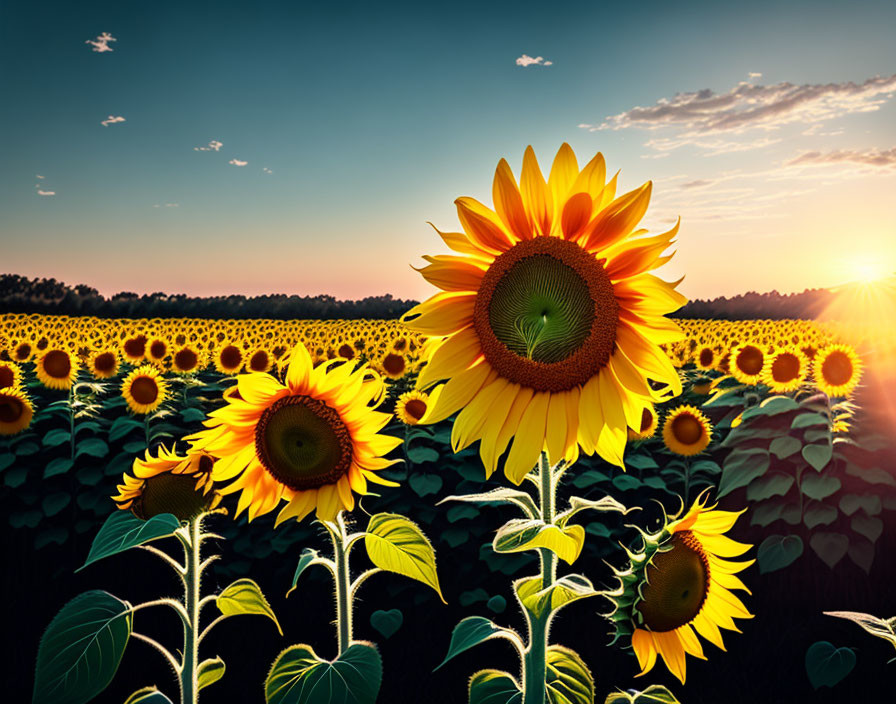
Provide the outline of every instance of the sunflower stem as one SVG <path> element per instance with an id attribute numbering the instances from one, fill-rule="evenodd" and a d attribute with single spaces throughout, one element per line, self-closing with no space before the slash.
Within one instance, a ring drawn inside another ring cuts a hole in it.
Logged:
<path id="1" fill-rule="evenodd" d="M 342 510 L 337 514 L 335 523 L 329 522 L 323 523 L 327 528 L 332 540 L 334 551 L 334 578 L 336 593 L 336 618 L 338 653 L 340 657 L 352 644 L 353 593 L 351 587 L 351 583 L 348 559 L 348 537 Z"/>
<path id="2" fill-rule="evenodd" d="M 690 472 L 690 459 L 688 456 L 684 461 L 684 469 L 683 473 L 684 485 L 684 504 L 686 508 L 689 504 L 689 497 L 691 473 Z"/>
<path id="3" fill-rule="evenodd" d="M 189 521 L 187 538 L 182 540 L 184 546 L 186 571 L 185 578 L 185 606 L 188 618 L 184 625 L 184 637 L 183 658 L 180 671 L 181 704 L 198 704 L 198 647 L 200 636 L 199 625 L 201 568 L 200 563 L 200 545 L 201 525 L 204 515 L 200 514 Z"/>

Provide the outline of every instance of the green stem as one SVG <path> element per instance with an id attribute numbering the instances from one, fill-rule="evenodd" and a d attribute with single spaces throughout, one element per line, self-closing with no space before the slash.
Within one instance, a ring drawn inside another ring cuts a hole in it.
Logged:
<path id="1" fill-rule="evenodd" d="M 181 704 L 198 704 L 198 656 L 199 624 L 200 567 L 201 525 L 203 515 L 201 514 L 188 522 L 189 536 L 184 542 L 186 574 L 185 575 L 185 606 L 188 620 L 184 623 L 184 637 L 183 658 L 180 673 Z"/>
<path id="2" fill-rule="evenodd" d="M 73 383 L 69 390 L 69 404 L 70 426 L 70 456 L 73 463 L 75 459 L 75 415 L 73 403 L 74 403 L 74 385 Z"/>
<path id="3" fill-rule="evenodd" d="M 529 634 L 528 644 L 523 656 L 523 704 L 546 704 L 546 655 L 551 617 L 548 608 L 542 616 L 536 617 L 527 611 L 526 615 Z M 538 468 L 539 506 L 542 520 L 549 524 L 553 522 L 556 502 L 556 485 L 546 453 L 543 452 L 539 460 Z M 553 584 L 556 578 L 557 557 L 552 551 L 540 548 L 541 577 L 543 590 Z"/>
<path id="4" fill-rule="evenodd" d="M 149 413 L 144 416 L 144 431 L 146 450 L 150 449 L 149 421 Z"/>
<path id="5" fill-rule="evenodd" d="M 690 481 L 691 477 L 690 470 L 690 458 L 686 458 L 684 461 L 684 504 L 686 509 L 689 505 L 689 501 Z"/>
<path id="6" fill-rule="evenodd" d="M 330 523 L 326 524 L 333 543 L 335 572 L 334 577 L 336 592 L 336 614 L 338 653 L 340 657 L 353 643 L 353 631 L 352 627 L 353 609 L 347 547 L 346 546 L 347 533 L 342 512 L 337 513 L 336 524 Z"/>

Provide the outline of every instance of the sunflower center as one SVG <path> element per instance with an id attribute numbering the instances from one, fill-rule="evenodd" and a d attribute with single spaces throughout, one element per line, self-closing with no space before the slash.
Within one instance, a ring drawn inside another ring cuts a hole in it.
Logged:
<path id="1" fill-rule="evenodd" d="M 20 361 L 28 359 L 31 353 L 31 346 L 26 343 L 23 343 L 16 348 L 16 356 Z"/>
<path id="2" fill-rule="evenodd" d="M 142 335 L 127 340 L 124 344 L 124 351 L 131 357 L 140 357 L 144 356 L 145 352 L 146 337 Z"/>
<path id="3" fill-rule="evenodd" d="M 223 367 L 227 369 L 235 369 L 239 367 L 242 361 L 242 352 L 234 345 L 228 345 L 222 349 L 219 359 Z"/>
<path id="4" fill-rule="evenodd" d="M 800 372 L 800 362 L 798 357 L 791 353 L 781 353 L 774 359 L 771 369 L 771 373 L 773 380 L 780 383 L 792 381 L 797 378 Z"/>
<path id="5" fill-rule="evenodd" d="M 155 402 L 158 397 L 159 390 L 155 380 L 147 376 L 140 376 L 133 380 L 130 389 L 130 393 L 135 402 L 141 405 L 150 405 Z"/>
<path id="6" fill-rule="evenodd" d="M 670 542 L 671 549 L 656 554 L 646 570 L 646 581 L 641 590 L 642 600 L 637 608 L 646 627 L 650 630 L 658 632 L 670 631 L 689 623 L 699 614 L 707 595 L 710 576 L 708 559 L 699 542 L 689 530 L 674 534 Z"/>
<path id="7" fill-rule="evenodd" d="M 649 409 L 645 408 L 642 412 L 642 416 L 639 433 L 645 433 L 651 426 L 653 422 L 653 414 Z"/>
<path id="8" fill-rule="evenodd" d="M 683 413 L 672 420 L 671 428 L 676 440 L 685 445 L 691 445 L 695 444 L 701 439 L 703 432 L 703 426 L 696 418 L 689 414 Z"/>
<path id="9" fill-rule="evenodd" d="M 97 356 L 94 361 L 94 368 L 101 373 L 106 373 L 112 371 L 115 366 L 115 355 L 110 352 L 105 352 L 98 355 Z"/>
<path id="10" fill-rule="evenodd" d="M 322 401 L 303 395 L 294 395 L 281 398 L 264 411 L 256 426 L 255 439 L 257 457 L 270 475 L 279 482 L 295 490 L 305 490 L 335 483 L 349 471 L 353 455 L 353 445 L 350 433 L 335 410 Z"/>
<path id="11" fill-rule="evenodd" d="M 155 359 L 161 359 L 165 357 L 167 353 L 167 347 L 165 343 L 161 340 L 153 341 L 150 347 L 150 352 L 151 356 Z"/>
<path id="12" fill-rule="evenodd" d="M 251 370 L 256 371 L 263 371 L 267 370 L 269 358 L 267 352 L 260 350 L 257 351 L 251 356 L 249 364 Z"/>
<path id="13" fill-rule="evenodd" d="M 835 351 L 827 355 L 822 364 L 822 375 L 826 382 L 834 386 L 839 386 L 847 383 L 851 380 L 853 372 L 853 365 L 848 355 L 840 351 Z"/>
<path id="14" fill-rule="evenodd" d="M 5 423 L 12 423 L 18 421 L 24 413 L 25 406 L 23 402 L 17 398 L 5 396 L 0 396 L 0 422 Z"/>
<path id="15" fill-rule="evenodd" d="M 0 366 L 0 388 L 4 388 L 11 387 L 15 380 L 15 375 L 11 368 L 7 366 Z"/>
<path id="16" fill-rule="evenodd" d="M 418 421 L 423 417 L 427 409 L 426 403 L 419 399 L 410 399 L 405 406 L 405 412 L 414 419 Z"/>
<path id="17" fill-rule="evenodd" d="M 198 357 L 194 351 L 190 349 L 183 349 L 178 351 L 175 355 L 174 361 L 177 368 L 186 371 L 192 370 L 198 364 Z"/>
<path id="18" fill-rule="evenodd" d="M 214 494 L 203 494 L 201 490 L 196 490 L 197 476 L 192 474 L 175 474 L 165 472 L 146 479 L 139 496 L 132 505 L 132 511 L 140 519 L 147 520 L 157 515 L 168 513 L 175 515 L 181 521 L 189 520 L 207 508 Z"/>
<path id="19" fill-rule="evenodd" d="M 401 355 L 390 353 L 383 358 L 382 365 L 387 374 L 392 375 L 401 375 L 405 370 L 405 360 Z"/>
<path id="20" fill-rule="evenodd" d="M 347 359 L 351 359 L 355 356 L 355 351 L 353 347 L 347 343 L 342 345 L 338 348 L 337 355 L 340 357 Z"/>
<path id="21" fill-rule="evenodd" d="M 736 361 L 738 368 L 744 373 L 752 376 L 757 374 L 762 370 L 763 362 L 763 354 L 758 348 L 752 345 L 748 345 L 739 352 Z"/>
<path id="22" fill-rule="evenodd" d="M 52 350 L 44 356 L 42 365 L 47 375 L 53 378 L 63 379 L 68 377 L 71 370 L 71 361 L 68 355 L 64 352 L 60 350 Z"/>
<path id="23" fill-rule="evenodd" d="M 519 243 L 496 258 L 482 279 L 475 303 L 473 321 L 485 357 L 499 374 L 510 381 L 541 391 L 565 391 L 584 383 L 607 364 L 614 349 L 619 309 L 611 282 L 600 262 L 577 244 L 555 237 L 538 237 Z"/>
<path id="24" fill-rule="evenodd" d="M 713 350 L 709 348 L 705 348 L 701 350 L 699 357 L 700 364 L 705 367 L 709 366 L 713 363 L 714 355 Z"/>

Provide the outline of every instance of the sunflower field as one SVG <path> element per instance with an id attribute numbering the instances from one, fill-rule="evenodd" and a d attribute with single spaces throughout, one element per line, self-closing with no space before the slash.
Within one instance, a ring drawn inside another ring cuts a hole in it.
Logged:
<path id="1" fill-rule="evenodd" d="M 21 635 L 9 660 L 18 702 L 194 702 L 556 704 L 840 701 L 849 685 L 876 693 L 895 634 L 886 599 L 894 576 L 892 512 L 896 510 L 892 416 L 880 367 L 891 348 L 874 331 L 804 320 L 674 320 L 684 296 L 650 272 L 664 263 L 680 225 L 654 237 L 635 229 L 647 209 L 651 184 L 618 196 L 599 153 L 582 169 L 564 144 L 545 180 L 530 148 L 518 182 L 503 159 L 495 173 L 494 210 L 468 197 L 457 200 L 461 232 L 437 232 L 456 254 L 428 256 L 421 274 L 440 291 L 396 321 L 121 319 L 18 314 L 0 314 L 0 469 L 3 498 L 11 628 Z"/>

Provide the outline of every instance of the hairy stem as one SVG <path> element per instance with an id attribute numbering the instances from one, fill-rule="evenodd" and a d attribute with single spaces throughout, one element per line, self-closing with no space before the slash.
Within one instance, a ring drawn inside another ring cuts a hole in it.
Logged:
<path id="1" fill-rule="evenodd" d="M 201 514 L 190 520 L 188 527 L 188 538 L 182 541 L 184 545 L 186 569 L 185 580 L 186 585 L 184 605 L 187 613 L 187 620 L 184 625 L 184 636 L 183 659 L 180 674 L 181 704 L 198 704 L 198 645 L 200 637 L 199 626 L 200 579 L 201 575 L 200 558 L 200 537 L 203 515 Z"/>
<path id="2" fill-rule="evenodd" d="M 325 523 L 332 540 L 334 551 L 334 578 L 336 593 L 336 616 L 338 651 L 340 656 L 352 645 L 352 593 L 348 559 L 347 532 L 341 510 L 337 515 L 335 524 L 329 522 Z"/>

